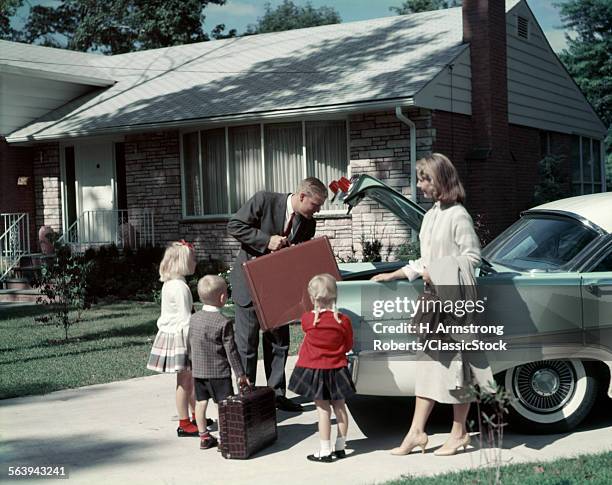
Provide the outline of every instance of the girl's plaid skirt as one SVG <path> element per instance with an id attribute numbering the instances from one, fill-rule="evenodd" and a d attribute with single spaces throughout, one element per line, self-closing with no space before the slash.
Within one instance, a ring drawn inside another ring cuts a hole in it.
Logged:
<path id="1" fill-rule="evenodd" d="M 344 400 L 354 395 L 356 391 L 347 367 L 332 369 L 315 369 L 295 367 L 290 379 L 289 385 L 289 389 L 297 394 L 312 400 Z"/>
<path id="2" fill-rule="evenodd" d="M 182 330 L 176 333 L 167 333 L 162 331 L 158 331 L 152 347 L 149 359 L 147 364 L 147 368 L 154 371 L 165 373 L 172 373 L 190 370 L 190 362 L 187 355 L 186 342 L 187 330 Z"/>

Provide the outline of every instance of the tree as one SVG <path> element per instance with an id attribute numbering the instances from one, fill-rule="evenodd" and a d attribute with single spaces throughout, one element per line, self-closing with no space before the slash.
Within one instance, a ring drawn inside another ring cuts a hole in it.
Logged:
<path id="1" fill-rule="evenodd" d="M 566 34 L 568 48 L 561 53 L 560 58 L 597 113 L 608 128 L 607 145 L 607 179 L 608 189 L 612 191 L 612 155 L 610 147 L 612 146 L 612 64 L 609 59 L 612 51 L 612 0 L 567 0 L 556 4 L 560 9 L 564 29 L 574 32 L 571 36 Z"/>
<path id="2" fill-rule="evenodd" d="M 341 19 L 340 15 L 334 8 L 325 6 L 314 8 L 310 2 L 303 6 L 297 6 L 290 0 L 283 0 L 285 1 L 273 10 L 270 3 L 266 3 L 264 16 L 258 19 L 257 24 L 252 24 L 248 26 L 246 34 L 253 34 L 284 31 L 289 30 L 316 26 L 340 23 Z"/>
<path id="3" fill-rule="evenodd" d="M 63 0 L 59 5 L 52 7 L 39 5 L 32 7 L 29 17 L 24 29 L 26 42 L 84 51 L 98 50 L 106 54 L 115 54 L 204 41 L 211 39 L 202 29 L 204 19 L 203 10 L 209 4 L 223 5 L 226 0 Z M 224 35 L 224 25 L 218 25 L 212 32 L 213 37 L 217 38 L 235 35 L 235 29 Z"/>
<path id="4" fill-rule="evenodd" d="M 16 41 L 20 39 L 19 33 L 11 27 L 10 22 L 11 17 L 13 17 L 22 4 L 22 0 L 0 0 L 0 39 L 7 40 Z"/>
<path id="5" fill-rule="evenodd" d="M 401 15 L 449 8 L 459 6 L 461 5 L 461 0 L 404 0 L 400 7 L 394 7 L 396 6 L 389 7 L 389 10 L 394 11 L 396 14 Z"/>

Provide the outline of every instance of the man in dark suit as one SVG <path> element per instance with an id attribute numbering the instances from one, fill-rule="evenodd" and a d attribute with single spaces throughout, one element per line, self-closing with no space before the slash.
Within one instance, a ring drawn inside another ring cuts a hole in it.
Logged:
<path id="1" fill-rule="evenodd" d="M 232 287 L 232 297 L 236 305 L 235 324 L 237 347 L 245 370 L 250 382 L 256 383 L 257 358 L 259 339 L 259 324 L 242 266 L 244 262 L 290 245 L 306 241 L 315 236 L 316 222 L 313 217 L 321 208 L 327 197 L 327 188 L 320 180 L 312 177 L 303 180 L 293 194 L 259 191 L 237 211 L 228 224 L 228 233 L 234 237 L 242 244 L 230 275 Z M 289 326 L 284 327 L 263 333 L 264 366 L 268 385 L 276 391 L 277 408 L 288 411 L 302 411 L 301 406 L 285 397 L 286 387 L 285 368 L 289 347 Z"/>

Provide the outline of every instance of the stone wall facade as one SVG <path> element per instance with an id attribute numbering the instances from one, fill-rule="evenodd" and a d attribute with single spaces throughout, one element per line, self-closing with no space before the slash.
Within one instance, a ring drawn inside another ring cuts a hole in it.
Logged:
<path id="1" fill-rule="evenodd" d="M 381 112 L 364 113 L 351 116 L 349 125 L 350 135 L 349 142 L 351 175 L 367 174 L 379 179 L 407 197 L 411 197 L 411 164 L 415 162 L 410 157 L 410 128 L 395 116 L 394 110 Z M 382 257 L 393 261 L 396 248 L 411 240 L 411 230 L 398 218 L 377 203 L 365 199 L 352 212 L 351 225 L 346 238 L 333 242 L 339 256 L 346 256 L 348 248 L 354 249 L 357 260 L 362 258 L 362 236 L 367 241 L 379 240 L 383 244 Z M 404 110 L 404 114 L 416 124 L 416 159 L 431 151 L 436 132 L 432 125 L 432 116 L 429 110 L 411 108 Z"/>
<path id="2" fill-rule="evenodd" d="M 209 220 L 182 219 L 180 170 L 179 131 L 166 131 L 126 136 L 125 140 L 126 188 L 129 209 L 148 208 L 154 209 L 156 240 L 161 245 L 180 238 L 195 242 L 200 257 L 218 261 L 226 265 L 231 264 L 240 245 L 226 233 L 227 219 Z M 349 120 L 349 130 L 350 174 L 367 173 L 380 179 L 405 195 L 410 195 L 410 129 L 396 117 L 393 111 L 353 114 Z M 362 257 L 362 234 L 366 241 L 377 239 L 383 243 L 383 259 L 392 259 L 396 247 L 410 239 L 410 231 L 405 228 L 405 224 L 374 202 L 364 201 L 348 215 L 336 214 L 318 215 L 317 236 L 329 236 L 335 255 L 344 260 Z M 417 157 L 431 150 L 435 134 L 431 121 L 431 113 L 427 110 L 409 109 L 404 113 L 417 124 Z"/>
<path id="3" fill-rule="evenodd" d="M 36 205 L 36 227 L 37 229 L 44 225 L 50 226 L 57 232 L 62 231 L 61 183 L 60 174 L 60 159 L 59 144 L 55 143 L 36 146 L 33 150 L 33 170 Z"/>
<path id="4" fill-rule="evenodd" d="M 227 267 L 233 260 L 240 245 L 226 233 L 227 218 L 212 220 L 182 219 L 179 130 L 126 135 L 123 145 L 125 152 L 127 206 L 129 210 L 149 208 L 154 210 L 156 243 L 164 245 L 171 241 L 183 238 L 196 244 L 200 259 L 214 260 Z M 368 174 L 378 178 L 406 196 L 410 196 L 411 185 L 410 128 L 398 119 L 392 110 L 354 114 L 349 119 L 350 175 Z M 480 214 L 485 224 L 496 216 L 497 209 L 489 210 L 490 204 L 479 204 L 476 195 L 482 188 L 481 166 L 469 158 L 472 147 L 472 120 L 469 116 L 412 108 L 403 111 L 416 125 L 417 159 L 432 151 L 446 153 L 456 165 L 468 192 L 467 206 L 473 216 Z M 335 254 L 342 260 L 361 259 L 363 254 L 362 241 L 380 240 L 383 260 L 393 260 L 397 247 L 411 239 L 411 232 L 403 222 L 377 203 L 366 199 L 349 214 L 318 215 L 317 236 L 329 236 Z M 36 201 L 36 227 L 47 224 L 61 231 L 61 211 L 59 153 L 59 144 L 46 144 L 30 149 Z M 510 125 L 513 180 L 513 192 L 516 197 L 512 207 L 506 207 L 514 221 L 520 212 L 532 205 L 533 190 L 537 180 L 537 161 L 542 158 L 540 130 Z M 550 133 L 551 151 L 565 156 L 569 173 L 569 149 L 572 138 L 568 135 Z M 419 197 L 419 202 L 427 207 L 426 201 Z"/>

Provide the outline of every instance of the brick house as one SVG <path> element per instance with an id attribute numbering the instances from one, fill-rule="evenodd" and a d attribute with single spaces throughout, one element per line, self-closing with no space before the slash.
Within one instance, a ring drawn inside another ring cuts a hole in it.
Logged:
<path id="1" fill-rule="evenodd" d="M 369 173 L 417 200 L 414 161 L 431 150 L 447 154 L 458 167 L 468 193 L 467 207 L 473 215 L 480 214 L 494 236 L 509 225 L 532 203 L 538 161 L 548 153 L 563 155 L 567 195 L 605 191 L 603 139 L 607 130 L 553 52 L 525 0 L 465 0 L 459 8 L 172 47 L 112 56 L 104 56 L 0 41 L 0 80 L 2 116 L 0 122 L 1 212 L 28 212 L 32 237 L 43 223 L 91 242 L 116 240 L 123 221 L 136 238 L 153 236 L 156 244 L 182 238 L 196 242 L 200 256 L 230 263 L 238 246 L 225 230 L 227 219 L 256 189 L 290 191 L 304 175 L 316 175 L 324 181 L 355 173 Z M 361 250 L 361 235 L 396 247 L 410 234 L 374 203 L 360 205 L 348 216 L 343 208 L 328 204 L 319 216 L 318 233 L 329 235 L 337 255 L 345 257 Z"/>

